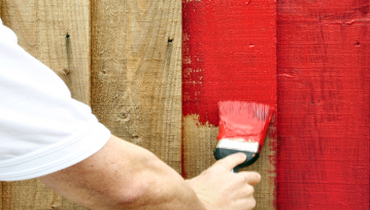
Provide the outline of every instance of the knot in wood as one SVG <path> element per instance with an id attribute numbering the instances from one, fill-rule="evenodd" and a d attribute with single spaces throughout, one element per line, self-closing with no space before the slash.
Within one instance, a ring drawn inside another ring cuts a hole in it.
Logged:
<path id="1" fill-rule="evenodd" d="M 70 73 L 70 70 L 68 68 L 64 68 L 62 71 L 62 73 L 66 75 Z"/>

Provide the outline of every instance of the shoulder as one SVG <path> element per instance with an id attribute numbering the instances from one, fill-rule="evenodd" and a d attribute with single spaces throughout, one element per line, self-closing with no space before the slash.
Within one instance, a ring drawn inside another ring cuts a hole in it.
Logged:
<path id="1" fill-rule="evenodd" d="M 18 41 L 17 38 L 16 34 L 9 28 L 3 25 L 1 18 L 0 20 L 0 42 L 9 43 L 17 44 Z"/>

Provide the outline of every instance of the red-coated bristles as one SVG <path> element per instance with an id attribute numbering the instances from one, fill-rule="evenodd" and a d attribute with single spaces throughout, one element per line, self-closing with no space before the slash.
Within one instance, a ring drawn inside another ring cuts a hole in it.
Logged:
<path id="1" fill-rule="evenodd" d="M 260 104 L 252 102 L 232 101 L 224 101 L 218 103 L 219 111 L 219 133 L 217 137 L 218 140 L 225 139 L 225 138 L 232 139 L 243 139 L 247 142 L 258 142 L 262 148 L 266 136 L 267 130 L 273 114 L 274 110 L 268 105 Z"/>

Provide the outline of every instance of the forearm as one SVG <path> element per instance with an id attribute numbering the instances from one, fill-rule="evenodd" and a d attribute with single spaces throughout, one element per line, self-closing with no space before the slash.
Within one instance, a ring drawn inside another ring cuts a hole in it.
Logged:
<path id="1" fill-rule="evenodd" d="M 193 189 L 183 180 L 181 176 L 161 161 L 154 155 L 148 151 L 135 145 L 124 141 L 116 137 L 112 136 L 108 142 L 100 151 L 83 161 L 75 165 L 63 170 L 40 178 L 40 180 L 67 198 L 75 202 L 93 209 L 175 209 L 179 210 L 184 209 L 204 209 L 203 205 L 196 195 Z"/>

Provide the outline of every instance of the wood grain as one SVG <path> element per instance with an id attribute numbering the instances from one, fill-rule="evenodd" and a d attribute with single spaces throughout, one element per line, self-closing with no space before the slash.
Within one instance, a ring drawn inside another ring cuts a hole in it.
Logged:
<path id="1" fill-rule="evenodd" d="M 74 98 L 90 105 L 90 1 L 86 0 L 79 1 L 67 0 L 62 1 L 32 0 L 21 0 L 17 1 L 3 0 L 1 17 L 5 25 L 11 28 L 17 34 L 20 45 L 27 51 L 52 69 L 63 79 L 70 89 Z M 3 191 L 2 210 L 27 209 L 84 209 L 66 200 L 48 188 L 40 182 L 36 180 L 30 180 L 18 182 L 3 182 Z"/>
<path id="2" fill-rule="evenodd" d="M 78 1 L 51 1 L 41 0 L 17 1 L 3 0 L 2 8 L 3 12 L 2 16 L 4 24 L 11 28 L 17 34 L 19 43 L 25 50 L 55 71 L 64 81 L 68 86 L 72 93 L 73 98 L 90 105 L 90 8 L 90 4 L 88 0 Z"/>
<path id="3" fill-rule="evenodd" d="M 102 123 L 106 125 L 115 135 L 148 149 L 154 153 L 180 173 L 181 169 L 181 1 L 177 0 L 165 1 L 159 1 L 129 0 L 125 1 L 113 0 L 93 0 L 92 5 L 92 109 Z"/>
<path id="4" fill-rule="evenodd" d="M 182 175 L 186 178 L 192 178 L 200 174 L 204 170 L 212 165 L 215 161 L 213 154 L 213 151 L 217 144 L 216 137 L 218 133 L 218 127 L 207 122 L 204 124 L 199 123 L 199 115 L 193 114 L 192 115 L 183 116 L 183 145 L 184 149 L 183 160 L 184 165 L 183 166 L 184 169 Z"/>

